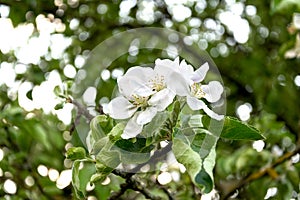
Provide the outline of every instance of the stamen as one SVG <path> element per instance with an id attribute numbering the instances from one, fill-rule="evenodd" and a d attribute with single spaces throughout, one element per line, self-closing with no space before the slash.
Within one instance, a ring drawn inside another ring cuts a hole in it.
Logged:
<path id="1" fill-rule="evenodd" d="M 156 75 L 155 76 L 153 79 L 149 80 L 150 87 L 152 87 L 154 91 L 158 91 L 157 92 L 165 88 L 165 80 L 164 76 L 160 76 Z"/>
<path id="2" fill-rule="evenodd" d="M 148 102 L 147 102 L 149 98 L 150 97 L 145 97 L 139 96 L 135 94 L 132 95 L 133 99 L 131 103 L 136 106 L 139 107 L 144 108 L 148 106 Z"/>
<path id="3" fill-rule="evenodd" d="M 201 84 L 199 83 L 193 83 L 191 86 L 191 94 L 197 98 L 200 99 L 204 97 L 205 96 L 205 92 L 201 89 Z"/>

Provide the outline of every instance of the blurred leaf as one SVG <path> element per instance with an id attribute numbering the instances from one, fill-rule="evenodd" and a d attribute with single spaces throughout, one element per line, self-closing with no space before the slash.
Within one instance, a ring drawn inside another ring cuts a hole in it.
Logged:
<path id="1" fill-rule="evenodd" d="M 273 14 L 277 12 L 282 14 L 291 13 L 295 12 L 300 11 L 300 1 L 296 0 L 272 0 L 271 3 L 271 13 Z"/>
<path id="2" fill-rule="evenodd" d="M 58 104 L 53 108 L 56 110 L 62 109 L 64 107 L 64 103 L 60 103 Z"/>
<path id="3" fill-rule="evenodd" d="M 74 161 L 75 160 L 82 159 L 86 158 L 86 152 L 84 148 L 80 147 L 72 147 L 68 149 L 66 153 L 66 157 L 69 159 Z"/>
<path id="4" fill-rule="evenodd" d="M 60 86 L 58 85 L 54 87 L 54 94 L 57 96 L 61 95 L 62 91 Z"/>

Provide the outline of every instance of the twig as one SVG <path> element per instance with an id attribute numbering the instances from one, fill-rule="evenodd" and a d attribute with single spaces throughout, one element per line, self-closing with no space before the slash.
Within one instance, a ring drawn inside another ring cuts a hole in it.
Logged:
<path id="1" fill-rule="evenodd" d="M 121 184 L 121 188 L 119 191 L 112 193 L 112 194 L 108 200 L 116 200 L 120 198 L 128 189 L 131 189 L 139 192 L 144 195 L 147 199 L 158 200 L 162 199 L 161 198 L 153 195 L 149 192 L 149 190 L 144 187 L 142 187 L 140 183 L 132 177 L 128 177 L 125 183 Z"/>
<path id="2" fill-rule="evenodd" d="M 299 153 L 300 153 L 300 145 L 297 145 L 296 149 L 294 151 L 285 153 L 284 155 L 280 157 L 276 160 L 270 165 L 268 165 L 260 170 L 249 175 L 242 180 L 233 188 L 226 194 L 220 199 L 228 199 L 232 194 L 233 196 L 234 192 L 240 189 L 249 183 L 260 178 L 264 176 L 274 169 L 274 168 L 283 163 L 287 160 L 291 158 L 293 156 Z"/>
<path id="3" fill-rule="evenodd" d="M 71 103 L 77 108 L 78 114 L 77 112 L 77 116 L 82 116 L 82 115 L 90 122 L 94 117 L 94 116 L 90 114 L 88 110 L 77 101 L 74 99 L 68 98 L 65 100 L 69 103 Z"/>
<path id="4" fill-rule="evenodd" d="M 88 123 L 95 117 L 91 115 L 88 110 L 77 101 L 74 99 L 68 98 L 67 97 L 66 102 L 71 103 L 76 107 L 77 111 L 77 112 L 74 122 L 72 123 L 69 132 L 70 130 L 70 134 L 72 134 L 76 127 L 80 122 L 81 117 L 84 116 L 87 120 Z"/>
<path id="5" fill-rule="evenodd" d="M 172 143 L 170 143 L 172 142 L 168 143 L 168 145 L 159 151 L 156 151 L 150 159 L 146 162 L 138 165 L 129 172 L 133 174 L 134 174 L 138 172 L 142 167 L 148 164 L 154 163 L 158 163 L 156 162 L 160 161 L 160 158 L 165 155 L 169 152 L 171 151 Z"/>
<path id="6" fill-rule="evenodd" d="M 159 188 L 163 190 L 166 194 L 168 196 L 169 200 L 174 200 L 175 199 L 165 186 L 160 184 L 157 180 L 156 183 L 158 186 L 159 184 Z"/>
<path id="7" fill-rule="evenodd" d="M 169 143 L 166 147 L 159 151 L 156 151 L 153 155 L 149 160 L 148 162 L 140 164 L 134 168 L 129 172 L 124 172 L 115 169 L 112 173 L 126 179 L 126 183 L 122 184 L 121 185 L 121 189 L 111 195 L 110 200 L 114 200 L 117 199 L 125 193 L 127 189 L 132 189 L 139 192 L 145 196 L 146 198 L 155 200 L 158 199 L 162 199 L 159 197 L 153 196 L 147 189 L 141 186 L 142 185 L 138 183 L 138 181 L 133 178 L 133 174 L 134 176 L 141 168 L 147 164 L 151 163 L 155 163 L 160 160 L 158 159 L 160 158 L 171 150 L 171 143 Z M 170 193 L 165 188 L 161 187 L 162 190 L 166 193 L 170 200 L 174 199 Z"/>

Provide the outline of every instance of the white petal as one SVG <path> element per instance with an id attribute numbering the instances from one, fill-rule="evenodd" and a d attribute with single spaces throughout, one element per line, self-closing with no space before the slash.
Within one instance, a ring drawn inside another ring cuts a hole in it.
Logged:
<path id="1" fill-rule="evenodd" d="M 173 101 L 174 98 L 176 94 L 170 89 L 168 88 L 166 88 L 156 93 L 149 99 L 148 104 L 156 107 L 158 111 L 162 111 L 166 109 Z"/>
<path id="2" fill-rule="evenodd" d="M 224 115 L 220 115 L 214 112 L 209 108 L 208 108 L 206 104 L 203 108 L 204 112 L 209 116 L 214 119 L 218 120 L 219 121 L 223 119 L 224 119 Z"/>
<path id="3" fill-rule="evenodd" d="M 193 73 L 194 73 L 194 69 L 193 66 L 192 66 L 188 64 L 187 64 L 185 60 L 182 60 L 179 67 L 180 73 L 186 77 L 186 78 L 190 79 Z"/>
<path id="4" fill-rule="evenodd" d="M 165 59 L 161 60 L 162 59 L 156 59 L 155 62 L 155 70 L 157 70 L 157 69 L 165 67 L 166 68 L 170 68 L 176 71 L 180 70 L 179 69 L 179 57 L 178 57 L 173 61 L 169 59 Z"/>
<path id="5" fill-rule="evenodd" d="M 142 132 L 143 126 L 144 125 L 138 125 L 136 121 L 137 117 L 136 117 L 138 113 L 128 121 L 126 126 L 121 136 L 123 139 L 127 139 L 136 137 L 138 134 Z"/>
<path id="6" fill-rule="evenodd" d="M 137 124 L 142 125 L 149 123 L 154 117 L 157 113 L 157 109 L 154 107 L 149 107 L 147 108 L 143 111 L 139 112 L 137 116 Z"/>
<path id="7" fill-rule="evenodd" d="M 169 65 L 166 64 L 162 65 L 155 65 L 154 70 L 157 74 L 165 76 L 167 76 L 171 73 L 175 71 L 178 71 L 178 66 L 176 67 L 174 67 L 173 63 Z"/>
<path id="8" fill-rule="evenodd" d="M 137 108 L 137 107 L 130 103 L 127 99 L 122 96 L 121 96 L 113 99 L 106 107 L 104 111 L 107 114 L 111 117 L 115 119 L 126 119 L 130 117 L 136 112 Z"/>
<path id="9" fill-rule="evenodd" d="M 167 83 L 167 87 L 168 87 L 175 93 L 180 96 L 185 96 L 189 95 L 190 91 L 190 89 L 188 81 L 180 74 L 176 72 L 173 72 L 168 78 Z"/>
<path id="10" fill-rule="evenodd" d="M 210 102 L 215 102 L 219 100 L 223 91 L 223 87 L 220 82 L 216 81 L 212 81 L 207 85 L 202 85 L 201 88 L 205 94 L 204 98 L 208 100 Z"/>
<path id="11" fill-rule="evenodd" d="M 132 99 L 132 95 L 147 96 L 149 96 L 154 93 L 152 90 L 152 88 L 147 85 L 148 81 L 144 79 L 145 80 L 141 80 L 140 77 L 126 76 L 126 77 L 124 76 L 118 80 L 118 84 L 120 93 L 129 99 Z"/>
<path id="12" fill-rule="evenodd" d="M 203 105 L 205 105 L 203 101 L 196 98 L 197 97 L 187 96 L 187 103 L 189 107 L 193 110 L 199 110 L 203 109 Z"/>
<path id="13" fill-rule="evenodd" d="M 198 69 L 194 72 L 191 78 L 194 82 L 198 83 L 202 81 L 202 79 L 203 81 L 209 69 L 209 66 L 207 62 L 205 63 Z"/>
<path id="14" fill-rule="evenodd" d="M 149 67 L 140 67 L 136 66 L 138 67 L 132 67 L 126 72 L 124 76 L 123 76 L 118 79 L 118 84 L 120 93 L 126 97 L 130 99 L 131 95 L 136 94 L 142 96 L 147 96 L 153 94 L 152 89 L 146 84 L 148 84 L 148 80 L 155 75 L 155 73 L 153 69 Z"/>
<path id="15" fill-rule="evenodd" d="M 188 96 L 187 99 L 187 103 L 192 110 L 199 110 L 203 109 L 206 114 L 212 118 L 217 120 L 221 120 L 225 117 L 223 115 L 219 115 L 214 112 L 209 108 L 208 107 L 203 101 L 198 99 L 194 97 Z"/>
<path id="16" fill-rule="evenodd" d="M 148 77 L 150 77 L 154 75 L 154 71 L 153 69 L 149 67 L 145 67 L 135 66 L 136 67 L 132 67 L 128 69 L 128 70 L 124 75 L 124 77 L 129 76 L 138 77 L 142 80 L 148 79 Z"/>

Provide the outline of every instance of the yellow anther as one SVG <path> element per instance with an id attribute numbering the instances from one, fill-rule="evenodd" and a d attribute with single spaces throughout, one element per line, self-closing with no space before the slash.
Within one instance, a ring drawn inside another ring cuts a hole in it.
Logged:
<path id="1" fill-rule="evenodd" d="M 160 76 L 156 75 L 153 79 L 149 80 L 150 87 L 152 87 L 152 89 L 158 92 L 159 91 L 165 88 L 165 80 L 164 76 Z"/>
<path id="2" fill-rule="evenodd" d="M 193 83 L 191 86 L 191 94 L 197 98 L 199 99 L 204 97 L 205 96 L 205 92 L 201 89 L 201 84 L 199 83 Z"/>
<path id="3" fill-rule="evenodd" d="M 145 97 L 139 96 L 135 94 L 133 94 L 132 97 L 133 99 L 132 104 L 138 107 L 142 107 L 143 108 L 148 106 L 147 100 L 148 102 L 149 97 Z"/>

